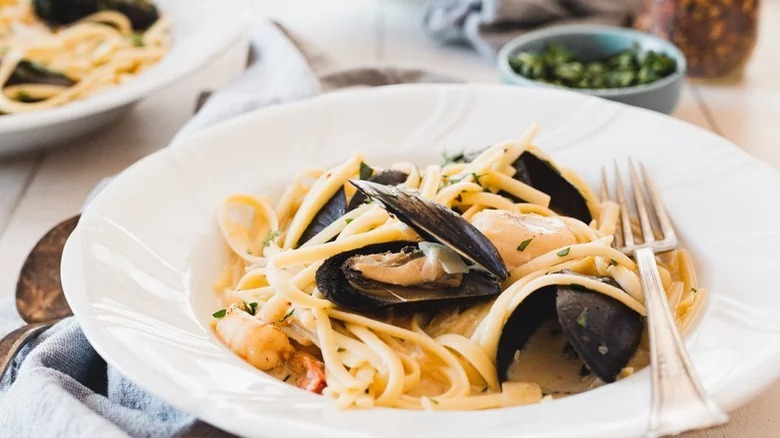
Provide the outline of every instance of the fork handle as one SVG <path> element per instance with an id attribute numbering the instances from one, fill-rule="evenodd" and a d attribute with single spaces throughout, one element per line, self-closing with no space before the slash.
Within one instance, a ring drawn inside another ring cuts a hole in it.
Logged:
<path id="1" fill-rule="evenodd" d="M 679 433 L 686 430 L 703 428 L 724 424 L 728 419 L 727 415 L 707 396 L 696 376 L 673 317 L 663 288 L 652 248 L 647 247 L 635 250 L 635 255 L 642 284 L 647 312 L 647 325 L 649 334 L 652 383 L 652 406 L 647 437 Z"/>

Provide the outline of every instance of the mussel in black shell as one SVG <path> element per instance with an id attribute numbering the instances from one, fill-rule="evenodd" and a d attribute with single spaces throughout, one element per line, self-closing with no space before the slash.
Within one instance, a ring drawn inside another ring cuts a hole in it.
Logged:
<path id="1" fill-rule="evenodd" d="M 346 308 L 361 311 L 374 311 L 384 309 L 419 309 L 431 305 L 457 304 L 462 305 L 497 296 L 501 291 L 501 282 L 508 277 L 507 269 L 494 245 L 480 232 L 456 213 L 440 205 L 394 187 L 363 180 L 351 182 L 365 195 L 381 202 L 389 212 L 414 229 L 427 241 L 423 242 L 392 242 L 371 245 L 332 256 L 319 267 L 316 274 L 316 286 L 329 300 Z"/>
<path id="2" fill-rule="evenodd" d="M 36 84 L 53 85 L 69 87 L 75 84 L 74 80 L 64 74 L 50 70 L 41 64 L 30 60 L 23 59 L 19 62 L 6 82 L 6 86 L 25 84 Z"/>
<path id="3" fill-rule="evenodd" d="M 102 10 L 115 10 L 127 16 L 135 30 L 142 30 L 146 29 L 159 19 L 160 15 L 158 10 L 154 4 L 148 0 L 33 0 L 33 4 L 37 17 L 51 25 L 65 25 L 70 24 L 87 16 Z"/>
<path id="4" fill-rule="evenodd" d="M 399 170 L 385 169 L 377 172 L 367 179 L 367 181 L 390 186 L 397 186 L 405 182 L 409 175 L 405 172 Z M 347 210 L 349 211 L 355 209 L 368 200 L 368 198 L 362 191 L 357 191 L 350 200 Z"/>
<path id="5" fill-rule="evenodd" d="M 550 199 L 550 209 L 561 215 L 575 218 L 588 224 L 593 219 L 584 196 L 571 182 L 567 180 L 553 164 L 526 149 L 512 164 L 515 170 L 513 178 L 549 195 Z M 450 161 L 459 162 L 471 162 L 485 149 L 473 152 L 466 152 L 449 158 Z"/>
<path id="6" fill-rule="evenodd" d="M 553 164 L 529 151 L 524 151 L 512 165 L 516 171 L 514 178 L 543 192 L 550 195 L 550 209 L 561 215 L 576 218 L 583 222 L 588 223 L 593 219 L 585 198 L 575 186 L 565 178 Z"/>
<path id="7" fill-rule="evenodd" d="M 587 289 L 582 286 L 570 284 L 548 286 L 535 291 L 516 308 L 505 323 L 500 336 L 496 358 L 500 380 L 524 380 L 530 377 L 536 380 L 546 393 L 575 393 L 588 388 L 581 386 L 597 379 L 607 383 L 614 382 L 621 371 L 636 352 L 644 325 L 645 318 L 619 301 L 606 295 Z M 610 283 L 609 279 L 599 279 Z"/>
<path id="8" fill-rule="evenodd" d="M 471 269 L 462 261 L 458 255 L 439 244 L 423 242 L 400 241 L 370 245 L 330 257 L 317 270 L 316 283 L 319 290 L 331 301 L 347 309 L 370 312 L 392 308 L 396 310 L 420 310 L 432 305 L 458 304 L 462 305 L 497 296 L 502 290 L 497 278 L 483 271 Z"/>
<path id="9" fill-rule="evenodd" d="M 320 209 L 313 218 L 298 240 L 296 247 L 308 241 L 331 224 L 343 216 L 347 211 L 347 202 L 344 189 L 340 188 Z"/>
<path id="10" fill-rule="evenodd" d="M 346 213 L 356 208 L 368 200 L 368 197 L 360 191 L 357 191 L 347 204 L 345 189 L 341 188 L 324 204 L 311 221 L 298 240 L 298 245 L 305 243 L 328 226 L 340 218 Z M 368 180 L 376 183 L 396 186 L 406 181 L 408 174 L 404 172 L 395 170 L 383 170 L 373 174 Z"/>
<path id="11" fill-rule="evenodd" d="M 425 240 L 440 242 L 477 266 L 489 272 L 501 280 L 505 280 L 509 275 L 505 264 L 497 250 L 490 240 L 475 227 L 455 212 L 440 204 L 427 200 L 398 188 L 366 181 L 350 180 L 350 182 L 366 195 L 382 203 L 387 211 L 412 228 Z"/>

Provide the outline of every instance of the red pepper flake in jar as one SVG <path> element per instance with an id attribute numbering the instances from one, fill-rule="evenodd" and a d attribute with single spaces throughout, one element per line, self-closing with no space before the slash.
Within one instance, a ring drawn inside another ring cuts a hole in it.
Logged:
<path id="1" fill-rule="evenodd" d="M 759 0 L 646 0 L 646 11 L 639 23 L 639 27 L 673 42 L 682 50 L 687 59 L 689 76 L 703 78 L 720 78 L 740 74 L 750 57 L 756 42 Z"/>

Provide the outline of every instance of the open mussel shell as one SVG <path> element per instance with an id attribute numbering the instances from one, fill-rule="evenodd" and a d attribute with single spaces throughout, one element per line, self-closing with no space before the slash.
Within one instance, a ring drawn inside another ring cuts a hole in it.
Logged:
<path id="1" fill-rule="evenodd" d="M 44 66 L 35 62 L 27 60 L 21 60 L 17 65 L 6 82 L 6 86 L 22 84 L 36 84 L 53 85 L 69 87 L 75 84 L 74 80 L 64 74 L 50 70 Z M 3 59 L 0 56 L 0 61 Z"/>
<path id="2" fill-rule="evenodd" d="M 607 383 L 614 382 L 621 371 L 636 352 L 644 326 L 644 318 L 621 302 L 603 294 L 590 290 L 578 285 L 553 285 L 536 290 L 523 301 L 508 318 L 500 335 L 496 357 L 500 381 L 508 380 L 507 374 L 517 351 L 522 349 L 543 323 L 552 318 L 557 318 L 566 337 L 580 359 L 598 378 Z"/>
<path id="3" fill-rule="evenodd" d="M 521 350 L 532 336 L 544 322 L 555 317 L 556 308 L 555 304 L 557 286 L 548 286 L 535 291 L 522 302 L 508 318 L 502 330 L 497 349 L 496 364 L 501 382 L 508 380 L 508 371 L 514 359 L 517 350 Z"/>
<path id="4" fill-rule="evenodd" d="M 160 18 L 160 14 L 156 6 L 150 0 L 32 0 L 35 13 L 40 19 L 51 25 L 65 25 L 70 24 L 98 11 L 105 10 L 115 10 L 127 16 L 134 30 L 145 30 Z"/>
<path id="5" fill-rule="evenodd" d="M 347 204 L 345 192 L 342 187 L 323 205 L 313 218 L 298 240 L 296 247 L 308 241 L 331 224 L 342 217 L 347 211 Z"/>
<path id="6" fill-rule="evenodd" d="M 639 343 L 644 324 L 644 318 L 636 312 L 617 300 L 603 294 L 591 291 L 583 287 L 575 285 L 558 286 L 556 301 L 558 319 L 569 341 L 584 363 L 603 381 L 609 383 L 614 382 L 620 372 L 634 354 Z"/>
<path id="7" fill-rule="evenodd" d="M 382 203 L 387 211 L 412 228 L 424 239 L 438 242 L 450 248 L 464 258 L 492 274 L 502 281 L 509 277 L 506 266 L 496 248 L 481 232 L 455 212 L 440 204 L 425 199 L 397 188 L 362 180 L 349 180 L 353 185 L 366 195 Z"/>
<path id="8" fill-rule="evenodd" d="M 585 198 L 582 194 L 572 183 L 567 180 L 553 164 L 530 151 L 526 150 L 512 164 L 516 172 L 513 178 L 549 195 L 551 199 L 549 207 L 558 214 L 575 218 L 587 223 L 591 221 L 592 217 Z M 450 160 L 461 162 L 469 162 L 476 158 L 484 149 L 473 152 L 466 152 L 450 158 Z"/>
<path id="9" fill-rule="evenodd" d="M 398 170 L 386 169 L 375 173 L 369 178 L 366 180 L 368 181 L 390 186 L 397 186 L 405 182 L 408 177 L 408 173 Z M 350 200 L 347 210 L 350 211 L 358 207 L 367 201 L 368 197 L 361 191 L 357 191 Z"/>
<path id="10" fill-rule="evenodd" d="M 445 305 L 466 305 L 481 300 L 497 296 L 502 290 L 497 278 L 485 272 L 472 270 L 462 276 L 459 285 L 452 287 L 443 286 L 433 287 L 407 287 L 388 284 L 372 285 L 370 292 L 354 287 L 355 281 L 350 281 L 347 263 L 352 257 L 363 255 L 388 253 L 398 253 L 409 247 L 417 247 L 418 242 L 398 241 L 393 242 L 374 244 L 335 255 L 325 260 L 316 273 L 315 278 L 318 289 L 333 303 L 351 310 L 369 312 L 391 309 L 406 311 L 423 310 L 432 306 L 439 307 Z"/>
<path id="11" fill-rule="evenodd" d="M 550 162 L 541 158 L 529 151 L 524 151 L 512 165 L 516 171 L 514 178 L 543 192 L 550 196 L 550 209 L 561 215 L 576 218 L 583 222 L 588 223 L 593 219 L 585 198 L 574 185 L 561 175 L 560 171 Z"/>

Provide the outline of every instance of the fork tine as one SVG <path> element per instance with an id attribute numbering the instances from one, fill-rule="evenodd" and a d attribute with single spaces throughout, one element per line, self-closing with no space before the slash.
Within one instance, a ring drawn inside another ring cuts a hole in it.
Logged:
<path id="1" fill-rule="evenodd" d="M 661 199 L 658 195 L 657 191 L 643 164 L 640 161 L 639 165 L 645 185 L 645 189 L 648 193 L 654 207 L 655 213 L 658 219 L 658 224 L 660 225 L 664 240 L 673 240 L 676 244 L 676 233 L 666 212 L 665 208 Z"/>
<path id="2" fill-rule="evenodd" d="M 634 246 L 635 242 L 631 225 L 629 214 L 628 206 L 625 195 L 622 180 L 617 162 L 615 160 L 614 165 L 617 199 L 620 208 L 621 218 L 621 227 L 623 231 L 623 237 L 625 246 L 628 247 Z"/>
<path id="3" fill-rule="evenodd" d="M 633 162 L 630 158 L 629 161 L 629 171 L 634 194 L 635 201 L 642 231 L 644 243 L 651 243 L 655 241 L 655 237 L 652 228 L 652 226 L 645 202 L 645 198 L 644 187 L 639 177 Z"/>
<path id="4" fill-rule="evenodd" d="M 601 172 L 601 196 L 602 202 L 608 202 L 606 201 L 614 202 L 612 198 L 610 193 L 606 175 L 606 167 L 602 165 Z M 616 230 L 614 234 L 614 246 L 618 248 L 623 247 L 623 238 L 622 231 L 620 231 L 621 224 L 621 220 L 618 215 L 616 226 Z"/>

